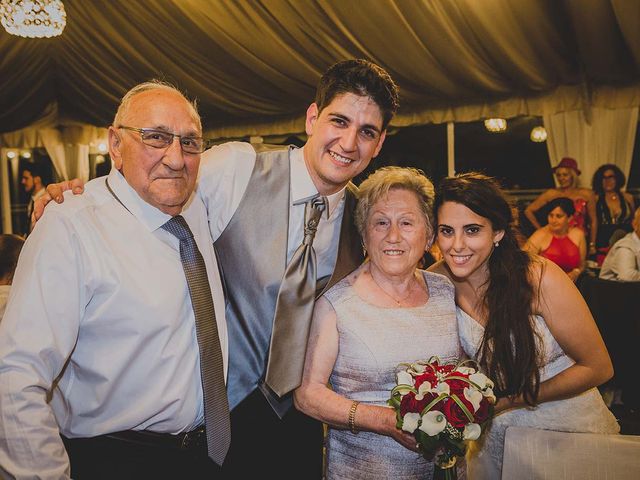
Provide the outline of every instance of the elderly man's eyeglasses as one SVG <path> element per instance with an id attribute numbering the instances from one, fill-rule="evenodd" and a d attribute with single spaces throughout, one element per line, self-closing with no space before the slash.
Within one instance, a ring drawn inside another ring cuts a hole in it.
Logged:
<path id="1" fill-rule="evenodd" d="M 165 148 L 172 144 L 174 137 L 178 137 L 182 151 L 189 154 L 201 154 L 207 147 L 207 143 L 202 137 L 184 136 L 160 130 L 145 128 L 136 128 L 121 125 L 116 128 L 133 131 L 139 133 L 144 144 L 158 149 Z"/>

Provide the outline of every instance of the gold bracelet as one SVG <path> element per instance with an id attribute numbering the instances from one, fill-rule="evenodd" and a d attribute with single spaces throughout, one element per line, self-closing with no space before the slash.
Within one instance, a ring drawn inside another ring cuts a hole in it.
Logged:
<path id="1" fill-rule="evenodd" d="M 356 434 L 359 432 L 356 428 L 355 420 L 355 416 L 358 405 L 360 402 L 354 400 L 351 405 L 349 412 L 348 419 L 348 426 L 352 433 Z"/>

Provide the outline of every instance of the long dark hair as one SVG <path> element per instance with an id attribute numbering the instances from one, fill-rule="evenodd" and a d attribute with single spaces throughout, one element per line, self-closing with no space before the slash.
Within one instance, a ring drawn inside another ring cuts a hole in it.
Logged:
<path id="1" fill-rule="evenodd" d="M 531 257 L 518 246 L 518 236 L 509 202 L 495 179 L 479 173 L 473 172 L 443 179 L 436 192 L 435 210 L 437 215 L 444 202 L 454 202 L 464 205 L 478 215 L 488 219 L 495 231 L 504 230 L 504 236 L 493 250 L 488 260 L 489 275 L 482 303 L 488 315 L 483 339 L 477 353 L 478 360 L 488 376 L 494 380 L 497 395 L 514 397 L 521 394 L 528 405 L 536 405 L 540 383 L 537 338 L 533 323 L 532 306 L 534 291 L 530 278 Z"/>
<path id="2" fill-rule="evenodd" d="M 620 196 L 621 190 L 624 186 L 626 182 L 626 178 L 623 172 L 617 165 L 611 164 L 602 164 L 595 172 L 592 178 L 592 189 L 601 197 L 604 193 L 603 183 L 604 173 L 608 170 L 612 170 L 616 180 L 616 185 L 615 190 Z"/>

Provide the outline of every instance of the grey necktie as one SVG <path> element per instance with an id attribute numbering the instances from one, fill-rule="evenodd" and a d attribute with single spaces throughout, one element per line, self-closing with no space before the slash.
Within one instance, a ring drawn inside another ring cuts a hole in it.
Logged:
<path id="1" fill-rule="evenodd" d="M 223 359 L 218 333 L 213 301 L 204 261 L 189 227 L 182 216 L 176 216 L 161 226 L 180 240 L 180 256 L 188 286 L 195 317 L 197 341 L 199 346 L 201 375 L 204 398 L 204 409 L 208 456 L 219 465 L 222 465 L 229 448 L 231 437 L 229 408 L 224 378 Z"/>
<path id="2" fill-rule="evenodd" d="M 299 386 L 301 382 L 308 336 L 316 291 L 316 256 L 312 245 L 320 218 L 327 205 L 326 197 L 315 196 L 305 203 L 305 225 L 303 242 L 294 253 L 285 271 L 278 295 L 265 382 L 280 397 Z"/>

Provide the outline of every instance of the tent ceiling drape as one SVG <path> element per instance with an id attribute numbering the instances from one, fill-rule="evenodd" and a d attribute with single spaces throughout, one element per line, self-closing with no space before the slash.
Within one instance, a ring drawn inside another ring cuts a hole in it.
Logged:
<path id="1" fill-rule="evenodd" d="M 402 109 L 393 123 L 397 126 L 453 120 L 469 121 L 492 115 L 547 114 L 570 108 L 640 106 L 640 0 L 222 0 L 214 1 L 184 0 L 106 1 L 64 0 L 68 22 L 62 37 L 47 39 L 22 39 L 0 30 L 0 132 L 14 132 L 38 122 L 42 126 L 85 124 L 104 127 L 110 124 L 120 96 L 134 84 L 158 76 L 176 84 L 197 99 L 209 137 L 299 133 L 304 123 L 300 122 L 320 75 L 332 62 L 351 57 L 366 57 L 387 68 L 401 88 Z"/>

